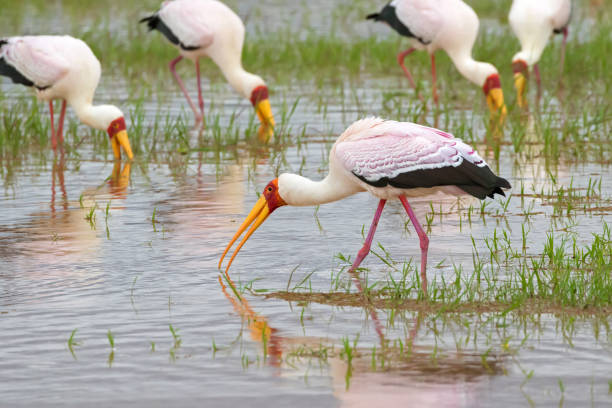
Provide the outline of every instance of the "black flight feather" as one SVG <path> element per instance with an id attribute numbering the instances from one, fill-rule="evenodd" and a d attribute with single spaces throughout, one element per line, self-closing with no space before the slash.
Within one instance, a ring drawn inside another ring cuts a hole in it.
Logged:
<path id="1" fill-rule="evenodd" d="M 482 199 L 489 197 L 493 198 L 494 194 L 505 195 L 502 188 L 511 188 L 510 183 L 505 179 L 497 176 L 486 166 L 480 167 L 464 159 L 460 166 L 448 166 L 439 168 L 427 169 L 421 169 L 402 173 L 392 178 L 384 177 L 374 181 L 370 181 L 354 173 L 353 174 L 366 183 L 375 187 L 384 187 L 388 185 L 401 189 L 424 188 L 429 188 L 443 186 L 456 186 L 472 196 Z"/>
<path id="2" fill-rule="evenodd" d="M 146 22 L 149 29 L 149 31 L 156 30 L 163 34 L 172 44 L 177 45 L 182 49 L 188 51 L 192 51 L 200 48 L 200 46 L 188 46 L 182 43 L 178 38 L 162 20 L 157 13 L 150 16 L 141 19 L 138 23 L 142 23 Z"/>
<path id="3" fill-rule="evenodd" d="M 22 74 L 14 67 L 8 63 L 5 59 L 0 57 L 0 76 L 5 76 L 11 79 L 13 83 L 20 84 L 30 87 L 35 86 L 34 82 L 30 80 Z M 8 44 L 8 40 L 0 40 L 0 50 L 4 45 Z M 48 87 L 36 87 L 42 90 Z"/>
<path id="4" fill-rule="evenodd" d="M 424 39 L 417 36 L 405 25 L 401 22 L 397 16 L 396 9 L 388 3 L 382 10 L 378 13 L 369 14 L 365 19 L 371 19 L 375 21 L 381 21 L 386 23 L 393 29 L 403 36 L 414 38 L 423 44 L 428 44 L 432 41 L 425 41 Z"/>

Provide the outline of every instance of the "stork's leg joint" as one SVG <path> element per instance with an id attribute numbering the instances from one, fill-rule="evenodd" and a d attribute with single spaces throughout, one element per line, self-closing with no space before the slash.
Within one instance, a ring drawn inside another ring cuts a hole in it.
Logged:
<path id="1" fill-rule="evenodd" d="M 369 253 L 370 249 L 370 245 L 365 245 L 359 250 L 358 254 L 358 258 L 364 259 Z"/>
<path id="2" fill-rule="evenodd" d="M 420 246 L 421 250 L 426 251 L 428 250 L 429 243 L 429 239 L 426 234 L 422 234 L 424 235 L 420 236 Z"/>

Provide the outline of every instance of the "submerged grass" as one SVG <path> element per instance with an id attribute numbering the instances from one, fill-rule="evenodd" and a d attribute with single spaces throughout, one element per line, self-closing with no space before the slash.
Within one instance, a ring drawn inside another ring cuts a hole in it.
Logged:
<path id="1" fill-rule="evenodd" d="M 606 315 L 612 313 L 612 234 L 609 226 L 605 222 L 602 233 L 593 233 L 591 244 L 582 247 L 578 245 L 574 234 L 549 234 L 542 253 L 538 256 L 527 253 L 524 245 L 520 248 L 498 235 L 496 229 L 493 237 L 486 239 L 489 253 L 483 254 L 473 249 L 473 270 L 467 274 L 460 265 L 454 265 L 452 275 L 444 275 L 430 283 L 429 298 L 424 302 L 418 300 L 420 285 L 418 271 L 413 263 L 399 263 L 390 258 L 389 254 L 381 245 L 382 254 L 373 253 L 390 268 L 385 277 L 372 280 L 376 275 L 362 268 L 366 300 L 376 308 L 401 309 L 439 313 L 472 313 L 497 312 L 505 314 L 511 311 L 528 314 L 543 313 L 574 315 Z M 314 302 L 342 306 L 363 306 L 364 298 L 361 294 L 351 293 L 351 280 L 342 272 L 351 265 L 350 259 L 340 255 L 338 260 L 345 265 L 337 274 L 332 274 L 330 293 L 296 292 L 295 289 L 309 289 L 309 274 L 292 291 L 267 293 L 262 296 L 294 301 Z M 436 269 L 429 268 L 430 279 Z"/>

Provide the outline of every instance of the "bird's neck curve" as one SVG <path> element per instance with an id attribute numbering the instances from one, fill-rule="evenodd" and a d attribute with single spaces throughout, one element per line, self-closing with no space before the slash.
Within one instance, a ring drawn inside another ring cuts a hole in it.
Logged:
<path id="1" fill-rule="evenodd" d="M 468 80 L 477 85 L 482 86 L 490 75 L 498 73 L 497 69 L 491 64 L 474 60 L 471 55 L 464 53 L 449 53 L 449 55 L 459 72 Z"/>
<path id="2" fill-rule="evenodd" d="M 539 59 L 543 51 L 532 49 L 530 53 L 529 51 L 522 50 L 515 54 L 512 59 L 513 62 L 518 61 L 524 61 L 528 67 L 532 67 Z"/>
<path id="3" fill-rule="evenodd" d="M 243 68 L 239 57 L 235 58 L 234 56 L 225 55 L 223 56 L 213 56 L 213 59 L 220 68 L 225 77 L 231 86 L 240 94 L 247 99 L 251 98 L 251 94 L 254 89 L 261 86 L 265 86 L 265 83 L 262 78 L 247 71 Z"/>
<path id="4" fill-rule="evenodd" d="M 321 181 L 314 181 L 302 176 L 295 174 L 286 173 L 280 175 L 278 179 L 279 194 L 288 205 L 297 206 L 307 206 L 323 204 L 340 200 L 363 190 L 357 184 L 353 183 L 342 182 L 330 174 Z"/>
<path id="5" fill-rule="evenodd" d="M 116 107 L 112 105 L 92 105 L 91 102 L 85 101 L 70 101 L 71 106 L 74 108 L 76 114 L 80 121 L 87 125 L 96 129 L 107 131 L 110 123 L 119 118 L 123 117 L 123 113 Z"/>

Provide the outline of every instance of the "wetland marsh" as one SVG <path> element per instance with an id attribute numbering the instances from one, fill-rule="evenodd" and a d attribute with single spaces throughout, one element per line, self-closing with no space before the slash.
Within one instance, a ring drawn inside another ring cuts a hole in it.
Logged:
<path id="1" fill-rule="evenodd" d="M 135 161 L 116 163 L 106 135 L 80 124 L 69 109 L 64 147 L 50 150 L 48 110 L 25 88 L 0 79 L 0 175 L 4 187 L 0 199 L 0 395 L 5 406 L 237 406 L 314 406 L 366 406 L 372 402 L 421 406 L 610 406 L 612 402 L 612 105 L 611 92 L 612 7 L 603 1 L 576 1 L 561 86 L 558 80 L 559 38 L 551 40 L 540 62 L 544 92 L 538 104 L 531 85 L 527 112 L 516 108 L 510 61 L 519 45 L 506 23 L 510 2 L 467 1 L 482 18 L 474 55 L 498 66 L 509 114 L 502 133 L 490 131 L 483 91 L 462 78 L 443 53 L 437 53 L 440 108 L 432 107 L 428 56 L 419 52 L 406 61 L 427 104 L 416 98 L 394 58 L 407 44 L 384 27 L 367 22 L 364 16 L 383 5 L 372 1 L 225 2 L 246 21 L 244 67 L 266 79 L 277 124 L 275 139 L 266 147 L 257 140 L 257 120 L 248 102 L 234 92 L 211 62 L 202 62 L 206 130 L 192 130 L 193 116 L 166 68 L 177 51 L 137 22 L 160 5 L 156 2 L 10 1 L 0 16 L 2 35 L 65 33 L 85 39 L 102 62 L 102 79 L 94 100 L 117 105 L 125 112 Z M 294 172 L 318 180 L 326 174 L 328 152 L 338 135 L 353 121 L 371 115 L 440 127 L 474 146 L 497 173 L 513 185 L 506 197 L 483 201 L 436 196 L 410 201 L 430 238 L 427 299 L 418 291 L 419 240 L 398 202 L 387 204 L 371 252 L 359 269 L 365 290 L 359 293 L 347 271 L 364 240 L 378 200 L 364 193 L 320 207 L 280 208 L 246 244 L 230 271 L 237 288 L 230 289 L 217 267 L 221 253 L 266 183 L 281 172 Z M 195 91 L 194 65 L 186 61 L 178 66 L 189 90 Z"/>

